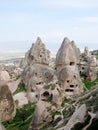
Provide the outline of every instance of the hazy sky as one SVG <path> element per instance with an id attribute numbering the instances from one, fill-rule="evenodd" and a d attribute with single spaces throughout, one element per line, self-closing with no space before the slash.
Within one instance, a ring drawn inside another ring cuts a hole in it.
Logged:
<path id="1" fill-rule="evenodd" d="M 70 40 L 74 40 L 78 46 L 82 48 L 86 45 L 91 48 L 93 48 L 98 49 L 98 0 L 0 0 L 0 49 L 5 48 L 9 48 L 13 49 L 13 48 L 17 49 L 21 48 L 27 48 L 30 46 L 30 42 L 35 42 L 37 36 L 41 37 L 44 43 L 49 47 L 54 49 L 60 45 L 64 37 L 68 36 Z M 23 44 L 23 41 L 30 41 L 28 42 L 24 42 Z"/>

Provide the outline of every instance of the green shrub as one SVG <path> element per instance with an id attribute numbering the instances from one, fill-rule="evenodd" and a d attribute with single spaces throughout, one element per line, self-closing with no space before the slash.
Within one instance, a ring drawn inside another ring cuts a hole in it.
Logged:
<path id="1" fill-rule="evenodd" d="M 33 103 L 29 102 L 29 103 L 23 106 L 22 108 L 16 109 L 16 115 L 13 120 L 5 122 L 3 122 L 4 127 L 5 125 L 6 130 L 27 130 L 32 119 L 32 116 L 34 113 L 36 105 L 36 103 Z"/>
<path id="2" fill-rule="evenodd" d="M 24 83 L 20 82 L 17 89 L 16 90 L 13 94 L 14 95 L 20 92 L 25 91 L 26 91 L 26 88 Z"/>
<path id="3" fill-rule="evenodd" d="M 49 89 L 54 90 L 56 86 L 56 85 L 51 83 L 49 84 L 44 86 L 44 89 Z"/>
<path id="4" fill-rule="evenodd" d="M 84 78 L 83 80 L 84 86 L 85 84 L 84 91 L 85 91 L 90 89 L 94 86 L 98 84 L 98 77 L 96 80 L 92 81 L 90 81 Z"/>

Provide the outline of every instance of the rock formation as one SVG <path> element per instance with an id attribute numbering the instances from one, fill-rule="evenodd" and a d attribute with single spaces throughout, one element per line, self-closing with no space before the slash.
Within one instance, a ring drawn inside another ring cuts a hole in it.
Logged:
<path id="1" fill-rule="evenodd" d="M 80 72 L 81 74 L 85 74 L 86 78 L 91 81 L 94 81 L 97 77 L 97 61 L 96 56 L 91 54 L 91 53 L 87 47 L 85 47 L 84 52 L 84 54 L 80 63 L 79 69 L 80 67 Z"/>
<path id="2" fill-rule="evenodd" d="M 0 130 L 6 130 L 2 124 L 0 122 Z"/>
<path id="3" fill-rule="evenodd" d="M 10 79 L 9 73 L 6 71 L 1 71 L 0 74 L 0 80 L 1 82 L 5 82 L 5 83 L 9 81 Z"/>
<path id="4" fill-rule="evenodd" d="M 33 43 L 32 46 L 30 49 L 26 54 L 24 59 L 23 60 L 20 65 L 22 67 L 24 67 L 29 64 L 34 64 L 35 63 L 47 65 L 49 64 L 50 55 L 50 51 L 46 49 L 45 44 L 44 46 L 44 42 L 43 44 L 40 38 L 40 37 L 38 37 L 34 45 Z"/>
<path id="5" fill-rule="evenodd" d="M 58 76 L 59 84 L 64 91 L 63 93 L 65 94 L 65 97 L 70 98 L 70 97 L 81 93 L 82 91 L 83 93 L 83 84 L 80 77 L 78 70 L 76 69 L 79 69 L 75 66 L 71 67 L 73 66 L 67 66 L 63 67 L 60 71 L 59 70 L 57 74 Z"/>
<path id="6" fill-rule="evenodd" d="M 96 67 L 97 61 L 96 57 L 89 52 L 88 48 L 85 48 L 85 51 L 81 58 L 83 58 L 80 62 L 80 50 L 76 46 L 74 41 L 70 41 L 68 38 L 64 38 L 61 46 L 57 53 L 56 58 L 54 64 L 54 58 L 51 60 L 52 64 L 50 64 L 50 51 L 46 49 L 44 44 L 38 36 L 36 42 L 32 46 L 28 52 L 26 53 L 25 57 L 21 62 L 21 66 L 24 71 L 19 70 L 19 72 L 22 72 L 21 78 L 12 82 L 7 82 L 8 86 L 6 85 L 1 85 L 0 88 L 0 117 L 1 121 L 5 121 L 10 119 L 14 116 L 15 108 L 13 99 L 17 102 L 16 103 L 17 107 L 21 110 L 23 109 L 22 117 L 24 122 L 21 121 L 21 126 L 24 124 L 28 127 L 26 123 L 30 124 L 28 129 L 29 130 L 55 130 L 53 129 L 60 130 L 91 130 L 87 129 L 93 125 L 91 124 L 98 122 L 98 112 L 97 108 L 98 100 L 98 86 L 97 86 L 83 94 L 84 85 L 82 82 L 79 72 L 85 73 L 87 79 L 92 80 L 96 79 L 97 71 L 98 68 Z M 11 75 L 15 70 L 15 74 L 18 75 L 18 69 L 15 68 L 10 74 L 9 68 L 5 70 L 9 73 L 11 79 Z M 24 104 L 29 105 L 25 108 L 30 108 L 30 111 L 24 110 Z M 1 74 L 1 78 L 3 82 L 7 79 L 4 74 L 3 79 Z M 35 110 L 31 120 L 31 113 L 31 108 L 33 113 Z M 35 101 L 36 103 L 36 108 L 32 106 Z M 30 112 L 29 116 L 25 115 L 24 111 L 27 115 Z M 13 98 L 12 97 L 11 92 L 13 93 Z M 32 123 L 29 122 L 30 118 Z M 12 90 L 10 93 L 9 89 Z M 24 121 L 24 117 L 26 120 Z M 96 82 L 98 83 L 97 79 Z M 17 127 L 17 121 L 16 124 Z"/>
<path id="7" fill-rule="evenodd" d="M 57 53 L 56 58 L 56 67 L 57 69 L 60 65 L 61 68 L 61 66 L 70 65 L 78 64 L 80 59 L 79 56 L 80 58 L 80 52 L 78 48 L 76 47 L 74 42 L 72 41 L 71 43 L 70 40 L 68 38 L 64 38 L 64 39 L 60 48 Z"/>
<path id="8" fill-rule="evenodd" d="M 81 93 L 83 90 L 83 85 L 80 77 L 78 68 L 77 64 L 79 63 L 80 52 L 78 48 L 76 47 L 74 42 L 72 41 L 71 43 L 70 40 L 68 38 L 64 38 L 64 39 L 60 48 L 57 53 L 56 58 L 56 69 L 57 69 L 56 71 L 60 87 L 62 87 L 64 91 L 65 95 L 65 97 L 69 97 L 73 95 Z"/>
<path id="9" fill-rule="evenodd" d="M 98 106 L 97 108 L 98 100 L 98 85 L 94 87 L 91 90 L 76 97 L 75 97 L 68 102 L 67 103 L 64 108 L 57 110 L 60 112 L 61 110 L 63 117 L 61 118 L 60 119 L 61 115 L 59 115 L 57 120 L 55 122 L 54 118 L 50 121 L 52 122 L 47 124 L 41 129 L 45 128 L 44 129 L 46 128 L 48 130 L 56 129 L 57 130 L 73 130 L 71 129 L 76 130 L 97 130 L 98 128 Z M 55 114 L 54 115 L 55 117 Z"/>
<path id="10" fill-rule="evenodd" d="M 61 105 L 63 98 L 63 94 L 62 94 L 60 86 L 58 85 L 58 81 L 57 77 L 54 73 L 54 71 L 49 65 L 50 52 L 46 49 L 44 44 L 42 42 L 40 38 L 37 38 L 37 41 L 33 44 L 31 48 L 26 55 L 27 60 L 26 58 L 27 63 L 24 69 L 22 77 L 22 80 L 25 84 L 27 89 L 27 93 L 28 99 L 32 102 L 36 102 L 37 100 L 37 104 L 36 111 L 34 116 L 34 120 L 32 120 L 33 126 L 34 127 L 36 127 L 36 125 L 40 126 L 37 128 L 40 128 L 43 124 L 45 120 L 47 123 L 47 118 L 49 121 L 51 116 L 52 119 L 52 114 L 51 114 L 55 108 L 55 112 L 58 106 L 58 109 Z M 49 116 L 49 117 L 43 116 L 43 112 L 44 114 L 44 116 L 47 112 L 47 116 Z M 40 104 L 41 102 L 43 105 L 42 110 Z M 32 123 L 31 126 L 29 127 L 32 127 Z M 47 109 L 51 108 L 50 109 L 50 110 Z M 41 123 L 42 125 L 39 124 Z M 28 53 L 28 57 L 27 55 Z"/>
<path id="11" fill-rule="evenodd" d="M 5 121 L 9 120 L 13 118 L 15 114 L 15 106 L 13 98 L 9 89 L 7 85 L 0 85 L 0 121 Z"/>
<path id="12" fill-rule="evenodd" d="M 45 45 L 44 45 L 39 37 L 38 36 L 36 43 L 35 41 L 35 45 L 34 43 L 31 48 L 26 55 L 25 59 L 27 62 L 27 64 L 24 69 L 23 74 L 22 80 L 25 84 L 27 88 L 27 92 L 28 92 L 27 94 L 29 98 L 29 100 L 33 102 L 33 101 L 37 101 L 39 100 L 39 96 L 38 96 L 40 92 L 44 85 L 48 83 L 52 80 L 54 73 L 53 68 L 52 70 L 49 66 L 49 61 L 50 55 L 49 57 L 50 51 L 46 49 Z"/>

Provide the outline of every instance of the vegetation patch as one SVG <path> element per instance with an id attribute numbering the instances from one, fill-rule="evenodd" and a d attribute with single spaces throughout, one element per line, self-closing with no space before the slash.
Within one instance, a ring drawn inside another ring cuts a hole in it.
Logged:
<path id="1" fill-rule="evenodd" d="M 51 84 L 46 85 L 45 84 L 44 89 L 49 89 L 54 90 L 56 86 L 57 85 L 51 83 Z"/>
<path id="2" fill-rule="evenodd" d="M 83 82 L 85 85 L 84 89 L 85 91 L 90 89 L 94 86 L 98 84 L 98 77 L 96 80 L 92 81 L 90 81 L 86 79 L 83 80 Z M 85 87 L 86 87 L 86 88 L 85 89 Z"/>
<path id="3" fill-rule="evenodd" d="M 61 106 L 63 107 L 67 104 L 65 103 L 69 103 L 67 102 L 71 101 L 66 98 L 64 98 L 64 101 L 63 99 Z"/>
<path id="4" fill-rule="evenodd" d="M 26 91 L 26 88 L 24 83 L 20 82 L 17 89 L 16 90 L 13 94 L 14 95 L 20 92 L 25 91 Z"/>
<path id="5" fill-rule="evenodd" d="M 8 122 L 3 122 L 4 127 L 5 125 L 6 130 L 28 130 L 29 125 L 32 119 L 32 117 L 34 113 L 36 105 L 36 103 L 33 103 L 29 102 L 29 103 L 25 105 L 21 108 L 19 109 L 18 107 L 16 110 L 16 115 L 13 120 L 7 121 Z"/>

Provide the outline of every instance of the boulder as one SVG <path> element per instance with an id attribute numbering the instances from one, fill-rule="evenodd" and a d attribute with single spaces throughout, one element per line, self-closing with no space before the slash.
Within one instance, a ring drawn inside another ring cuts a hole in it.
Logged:
<path id="1" fill-rule="evenodd" d="M 15 104 L 13 98 L 9 89 L 7 85 L 0 85 L 0 121 L 6 121 L 12 119 L 15 115 Z"/>
<path id="2" fill-rule="evenodd" d="M 85 104 L 84 104 L 79 107 L 81 108 L 79 108 L 75 111 L 66 125 L 64 129 L 65 130 L 71 130 L 75 125 L 79 123 L 83 123 L 85 120 L 86 115 L 87 117 L 87 109 Z"/>
<path id="3" fill-rule="evenodd" d="M 0 81 L 4 82 L 2 81 L 7 82 L 11 79 L 10 78 L 9 73 L 6 71 L 1 71 L 0 74 Z"/>
<path id="4" fill-rule="evenodd" d="M 14 101 L 18 101 L 17 106 L 19 108 L 23 107 L 23 105 L 28 104 L 28 101 L 26 92 L 21 92 L 17 93 L 17 94 L 13 96 L 14 100 Z"/>
<path id="5" fill-rule="evenodd" d="M 31 125 L 30 124 L 29 130 L 39 130 L 46 122 L 47 124 L 47 120 L 49 120 L 49 115 L 51 118 L 51 115 L 49 113 L 49 108 L 51 107 L 50 103 L 42 101 L 38 101 L 36 108 L 35 113 L 32 120 Z"/>

